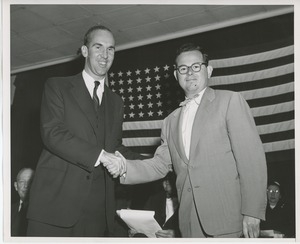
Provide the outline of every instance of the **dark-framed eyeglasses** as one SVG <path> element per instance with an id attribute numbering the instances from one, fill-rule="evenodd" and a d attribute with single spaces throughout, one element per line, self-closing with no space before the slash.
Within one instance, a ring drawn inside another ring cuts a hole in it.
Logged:
<path id="1" fill-rule="evenodd" d="M 189 69 L 192 69 L 193 72 L 200 72 L 201 70 L 202 65 L 208 66 L 206 65 L 209 65 L 205 62 L 196 62 L 198 63 L 194 63 L 190 66 L 185 65 L 181 65 L 175 69 L 182 75 L 187 74 L 189 71 Z"/>

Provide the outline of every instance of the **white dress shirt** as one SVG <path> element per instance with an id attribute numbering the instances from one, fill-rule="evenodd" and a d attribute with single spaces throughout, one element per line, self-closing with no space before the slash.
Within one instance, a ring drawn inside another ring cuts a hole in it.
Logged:
<path id="1" fill-rule="evenodd" d="M 199 96 L 192 100 L 183 107 L 184 110 L 183 113 L 182 134 L 184 148 L 187 158 L 189 159 L 190 148 L 191 138 L 192 129 L 194 121 L 195 116 L 199 105 L 201 101 L 203 94 L 206 89 L 205 87 L 199 94 Z"/>
<path id="2" fill-rule="evenodd" d="M 95 85 L 95 79 L 88 74 L 85 70 L 83 70 L 82 75 L 86 86 L 90 94 L 91 98 L 93 98 L 93 92 Z M 104 90 L 104 86 L 105 78 L 101 79 L 103 80 L 97 80 L 101 83 L 100 84 L 97 90 L 97 97 L 98 95 L 100 105 L 101 103 Z"/>

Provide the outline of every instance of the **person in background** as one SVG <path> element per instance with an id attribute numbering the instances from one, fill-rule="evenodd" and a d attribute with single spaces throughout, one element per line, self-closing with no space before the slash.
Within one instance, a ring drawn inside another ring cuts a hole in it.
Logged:
<path id="1" fill-rule="evenodd" d="M 92 27 L 86 32 L 81 49 L 81 53 L 85 60 L 83 71 L 73 76 L 65 77 L 56 77 L 48 79 L 45 84 L 41 107 L 41 135 L 44 147 L 37 165 L 35 177 L 32 184 L 30 195 L 28 212 L 27 216 L 29 220 L 27 235 L 32 236 L 55 237 L 98 237 L 113 236 L 115 211 L 115 180 L 102 165 L 101 161 L 107 157 L 109 152 L 119 151 L 127 157 L 132 158 L 140 158 L 125 148 L 122 143 L 123 103 L 121 98 L 107 87 L 107 74 L 113 62 L 115 53 L 115 40 L 113 34 L 106 26 L 98 25 Z M 109 160 L 120 160 L 115 155 L 111 154 Z"/>
<path id="2" fill-rule="evenodd" d="M 17 192 L 19 196 L 19 200 L 11 205 L 11 236 L 26 236 L 27 226 L 27 221 L 26 217 L 28 205 L 28 201 L 29 191 L 33 177 L 34 177 L 34 170 L 30 168 L 22 168 L 18 173 L 16 179 L 14 183 L 14 187 Z"/>
<path id="3" fill-rule="evenodd" d="M 156 238 L 170 238 L 181 237 L 178 220 L 178 200 L 176 191 L 175 180 L 175 176 L 173 172 L 170 172 L 166 177 L 154 183 L 159 184 L 158 188 L 155 193 L 151 194 L 145 204 L 143 210 L 155 211 L 154 218 L 163 229 L 156 233 Z M 146 237 L 146 235 L 142 235 L 142 233 L 135 233 L 130 230 L 130 236 L 135 237 Z"/>
<path id="4" fill-rule="evenodd" d="M 121 175 L 120 180 L 122 184 L 138 184 L 153 181 L 164 177 L 169 171 L 169 166 L 173 164 L 174 171 L 176 175 L 176 185 L 179 201 L 179 224 L 182 237 L 202 238 L 207 237 L 222 238 L 229 237 L 233 238 L 244 237 L 258 237 L 260 221 L 265 219 L 267 178 L 267 171 L 265 153 L 250 109 L 247 103 L 240 93 L 236 92 L 212 89 L 207 85 L 213 69 L 209 64 L 208 57 L 200 47 L 194 44 L 188 43 L 178 49 L 175 61 L 176 67 L 173 74 L 186 94 L 186 100 L 164 120 L 161 132 L 161 139 L 162 143 L 157 149 L 153 158 L 144 160 L 127 160 L 119 153 L 120 161 L 104 161 L 103 164 L 114 177 Z"/>
<path id="5" fill-rule="evenodd" d="M 268 201 L 266 212 L 266 220 L 261 222 L 261 230 L 273 230 L 277 234 L 283 234 L 283 237 L 288 238 L 295 237 L 295 218 L 293 208 L 284 198 L 281 185 L 278 181 L 271 181 L 268 185 L 267 191 L 267 195 Z"/>

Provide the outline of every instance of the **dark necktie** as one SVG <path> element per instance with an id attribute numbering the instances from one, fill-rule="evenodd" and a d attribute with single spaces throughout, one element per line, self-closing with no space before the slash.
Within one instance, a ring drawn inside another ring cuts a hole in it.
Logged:
<path id="1" fill-rule="evenodd" d="M 100 84 L 100 82 L 98 81 L 93 82 L 95 83 L 94 89 L 93 92 L 93 99 L 95 111 L 97 111 L 99 107 L 99 97 L 97 95 L 97 90 Z"/>
<path id="2" fill-rule="evenodd" d="M 198 94 L 194 95 L 194 96 L 190 98 L 186 98 L 184 101 L 179 104 L 179 106 L 185 106 L 185 105 L 199 96 L 199 94 Z"/>

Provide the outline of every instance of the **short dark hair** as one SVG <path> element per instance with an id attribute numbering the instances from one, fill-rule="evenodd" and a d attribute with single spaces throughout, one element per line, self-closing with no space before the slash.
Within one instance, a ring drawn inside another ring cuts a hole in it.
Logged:
<path id="1" fill-rule="evenodd" d="M 202 47 L 193 43 L 186 43 L 182 45 L 177 49 L 175 58 L 175 62 L 176 64 L 177 57 L 182 53 L 190 51 L 194 51 L 196 50 L 201 52 L 203 56 L 203 61 L 207 63 L 207 65 L 209 61 L 208 56 Z"/>
<path id="2" fill-rule="evenodd" d="M 102 25 L 96 25 L 94 26 L 93 26 L 89 29 L 88 30 L 85 35 L 84 37 L 83 44 L 86 45 L 89 43 L 90 39 L 90 37 L 91 33 L 97 30 L 105 30 L 111 33 L 113 32 L 108 28 Z"/>

